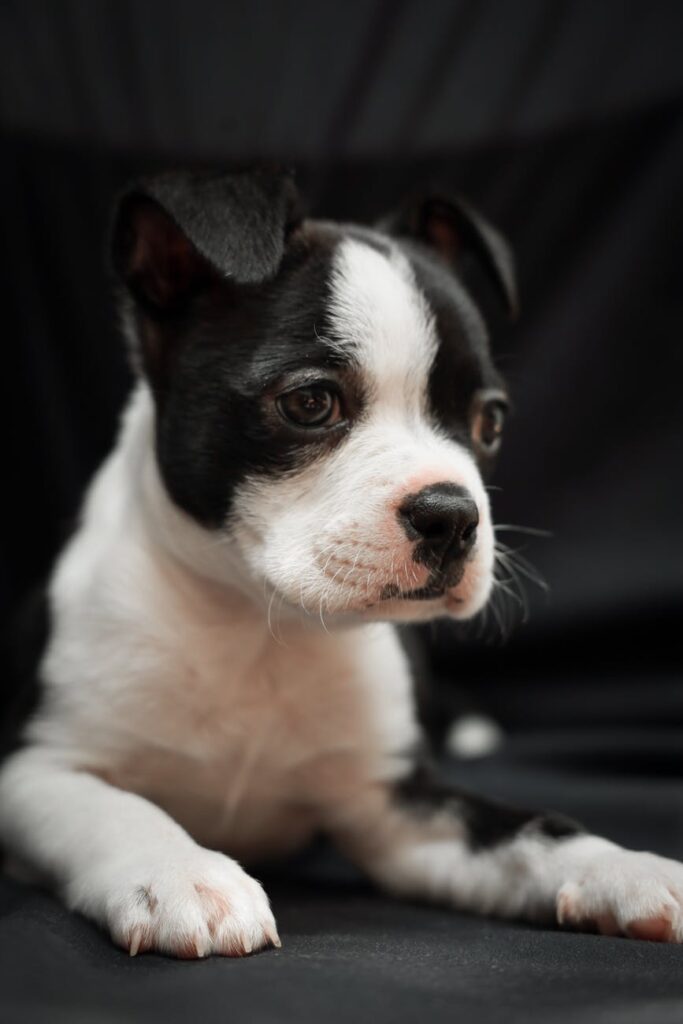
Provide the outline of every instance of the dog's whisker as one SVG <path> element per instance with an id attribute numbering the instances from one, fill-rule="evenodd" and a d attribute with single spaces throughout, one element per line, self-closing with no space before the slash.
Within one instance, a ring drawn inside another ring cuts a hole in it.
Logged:
<path id="1" fill-rule="evenodd" d="M 328 604 L 329 595 L 333 592 L 336 580 L 345 567 L 343 564 L 336 571 L 323 592 L 320 599 L 319 615 L 321 623 L 325 632 L 330 633 L 324 621 L 323 610 L 323 606 Z"/>
<path id="2" fill-rule="evenodd" d="M 525 620 L 528 614 L 528 604 L 525 590 L 521 585 L 517 577 L 510 574 L 503 578 L 497 576 L 494 580 L 494 587 L 501 591 L 510 595 L 522 609 Z"/>
<path id="3" fill-rule="evenodd" d="M 508 568 L 514 565 L 515 571 L 546 592 L 550 591 L 549 585 L 539 572 L 520 552 L 508 549 L 500 553 L 507 561 Z"/>
<path id="4" fill-rule="evenodd" d="M 529 607 L 527 595 L 520 576 L 522 575 L 507 551 L 504 551 L 496 544 L 495 554 L 494 577 L 494 592 L 499 593 L 501 601 L 503 595 L 512 600 L 520 607 L 523 624 L 528 621 L 529 613 Z M 510 612 L 509 631 L 513 628 L 515 617 L 512 613 L 512 606 Z M 498 573 L 499 568 L 503 569 L 506 575 L 502 576 Z"/>
<path id="5" fill-rule="evenodd" d="M 503 595 L 510 600 L 506 602 L 502 602 L 502 608 L 509 608 L 509 613 L 506 617 L 506 639 L 513 628 L 516 616 L 521 613 L 521 619 L 522 623 L 526 623 L 528 619 L 526 603 L 519 595 L 509 588 L 504 585 L 499 583 L 497 587 L 497 595 Z M 515 605 L 519 611 L 514 612 Z"/>
<path id="6" fill-rule="evenodd" d="M 285 595 L 281 593 L 276 610 L 276 624 L 281 645 L 287 648 L 288 644 L 282 639 L 281 626 L 281 618 L 285 600 Z"/>
<path id="7" fill-rule="evenodd" d="M 519 574 L 514 567 L 509 561 L 506 556 L 498 553 L 496 568 L 501 565 L 507 574 L 503 582 L 509 585 L 519 598 L 523 611 L 523 618 L 525 622 L 528 617 L 528 602 L 526 592 Z M 496 581 L 500 581 L 500 577 L 496 575 L 494 569 L 494 587 Z"/>
<path id="8" fill-rule="evenodd" d="M 504 636 L 503 626 L 499 610 L 497 609 L 495 600 L 496 596 L 495 592 L 491 595 L 491 599 L 489 603 L 491 610 L 492 614 L 497 622 L 499 630 L 502 636 Z"/>
<path id="9" fill-rule="evenodd" d="M 504 632 L 501 638 L 502 642 L 506 642 L 510 635 L 520 614 L 522 618 L 522 622 L 526 621 L 526 599 L 523 594 L 521 598 L 513 592 L 508 593 L 506 587 L 498 587 L 498 594 L 504 622 Z"/>
<path id="10" fill-rule="evenodd" d="M 366 600 L 370 601 L 370 596 L 371 574 L 368 570 L 366 577 L 366 583 L 365 587 L 366 595 Z"/>
<path id="11" fill-rule="evenodd" d="M 327 569 L 330 561 L 334 558 L 336 551 L 336 545 L 330 545 L 331 550 L 329 555 L 322 570 L 323 574 L 327 573 Z"/>
<path id="12" fill-rule="evenodd" d="M 360 547 L 357 552 L 352 565 L 341 584 L 342 588 L 346 588 L 349 578 L 355 571 L 357 562 L 360 555 Z M 345 610 L 347 609 L 353 596 L 353 590 L 351 590 L 348 595 L 347 599 L 344 606 Z"/>
<path id="13" fill-rule="evenodd" d="M 277 638 L 276 637 L 273 629 L 271 616 L 272 612 L 272 607 L 277 594 L 276 590 L 273 590 L 268 604 L 267 615 L 267 620 L 268 630 L 271 637 L 277 642 Z"/>
<path id="14" fill-rule="evenodd" d="M 525 557 L 519 549 L 513 549 L 496 539 L 495 549 L 498 556 L 507 559 L 509 564 L 514 564 L 519 572 L 532 582 L 544 590 L 549 590 L 549 585 L 532 563 Z"/>
<path id="15" fill-rule="evenodd" d="M 498 523 L 493 526 L 494 533 L 501 532 L 514 532 L 522 534 L 546 538 L 550 538 L 553 536 L 552 531 L 541 528 L 523 526 L 519 526 L 511 524 L 500 524 Z"/>
<path id="16" fill-rule="evenodd" d="M 501 579 L 498 579 L 493 583 L 497 590 L 502 592 L 507 595 L 523 608 L 523 602 L 520 596 L 507 586 Z"/>

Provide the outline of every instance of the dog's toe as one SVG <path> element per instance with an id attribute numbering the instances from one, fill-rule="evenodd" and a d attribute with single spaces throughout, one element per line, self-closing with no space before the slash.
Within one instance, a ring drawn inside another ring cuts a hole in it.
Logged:
<path id="1" fill-rule="evenodd" d="M 658 917 L 631 921 L 627 927 L 627 935 L 632 938 L 650 941 L 663 942 L 672 942 L 677 940 L 672 921 L 669 915 L 664 914 Z"/>
<path id="2" fill-rule="evenodd" d="M 579 877 L 565 883 L 559 891 L 556 904 L 558 921 L 561 925 L 585 931 L 595 931 L 608 936 L 618 935 L 641 940 L 664 942 L 683 942 L 683 865 L 648 853 L 615 850 L 584 867 Z"/>
<path id="3" fill-rule="evenodd" d="M 228 858 L 211 851 L 198 850 L 197 854 L 183 862 L 157 869 L 147 866 L 132 867 L 136 879 L 121 878 L 109 896 L 107 918 L 114 941 L 132 956 L 151 951 L 158 952 L 184 959 L 199 959 L 213 954 L 232 957 L 240 957 L 267 947 L 280 945 L 275 922 L 265 893 L 259 884 Z"/>

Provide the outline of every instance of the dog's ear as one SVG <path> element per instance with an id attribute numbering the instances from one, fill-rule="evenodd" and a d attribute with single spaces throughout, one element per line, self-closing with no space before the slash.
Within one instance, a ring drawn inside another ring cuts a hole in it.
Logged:
<path id="1" fill-rule="evenodd" d="M 390 234 L 417 239 L 437 252 L 443 260 L 455 269 L 462 267 L 468 259 L 475 261 L 494 286 L 508 314 L 514 318 L 518 312 L 518 297 L 514 261 L 510 248 L 500 233 L 462 198 L 429 194 L 425 196 L 411 198 L 397 211 L 382 220 L 379 226 Z"/>
<path id="2" fill-rule="evenodd" d="M 114 269 L 138 301 L 148 308 L 169 311 L 179 307 L 199 289 L 221 278 L 237 284 L 254 284 L 275 276 L 283 257 L 287 237 L 300 218 L 298 197 L 291 174 L 262 170 L 241 173 L 171 173 L 143 181 L 130 188 L 119 200 L 112 229 L 112 258 Z"/>

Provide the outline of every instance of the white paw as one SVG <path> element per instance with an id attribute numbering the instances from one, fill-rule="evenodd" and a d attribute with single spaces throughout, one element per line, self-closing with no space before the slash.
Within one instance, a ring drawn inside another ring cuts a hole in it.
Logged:
<path id="1" fill-rule="evenodd" d="M 107 877 L 99 874 L 97 888 L 105 887 L 100 913 L 93 914 L 107 925 L 114 941 L 133 955 L 150 950 L 186 959 L 200 958 L 213 954 L 225 956 L 242 956 L 270 945 L 280 947 L 280 942 L 268 899 L 260 884 L 249 876 L 238 864 L 222 854 L 200 848 L 181 857 L 169 857 L 168 861 L 151 867 L 145 863 L 130 862 Z M 79 898 L 80 909 L 88 910 Z"/>
<path id="2" fill-rule="evenodd" d="M 557 916 L 559 923 L 582 930 L 594 930 L 606 935 L 619 935 L 656 941 L 683 942 L 683 864 L 651 854 L 628 851 L 616 848 L 612 851 L 604 852 L 584 866 L 574 879 L 565 883 L 557 895 Z"/>

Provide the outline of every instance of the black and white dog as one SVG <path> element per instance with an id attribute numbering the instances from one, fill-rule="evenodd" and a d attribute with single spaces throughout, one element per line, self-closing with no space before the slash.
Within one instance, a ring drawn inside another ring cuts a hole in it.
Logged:
<path id="1" fill-rule="evenodd" d="M 49 586 L 49 639 L 39 666 L 40 700 L 0 773 L 0 835 L 14 869 L 55 886 L 69 906 L 98 922 L 131 954 L 150 949 L 182 957 L 243 954 L 280 942 L 267 896 L 239 863 L 293 850 L 317 832 L 327 833 L 378 884 L 395 893 L 488 914 L 553 920 L 601 932 L 675 941 L 683 940 L 683 865 L 588 835 L 567 819 L 496 806 L 435 782 L 422 761 L 409 670 L 392 622 L 476 616 L 489 599 L 494 579 L 494 536 L 484 479 L 498 448 L 506 405 L 504 385 L 492 364 L 484 319 L 457 272 L 463 257 L 476 261 L 509 307 L 516 305 L 512 261 L 498 234 L 464 203 L 432 200 L 409 206 L 375 230 L 302 218 L 291 178 L 263 171 L 229 174 L 174 174 L 145 181 L 122 196 L 113 230 L 113 263 L 123 287 L 122 317 L 140 372 L 116 446 L 89 489 L 78 530 L 61 555 Z"/>

